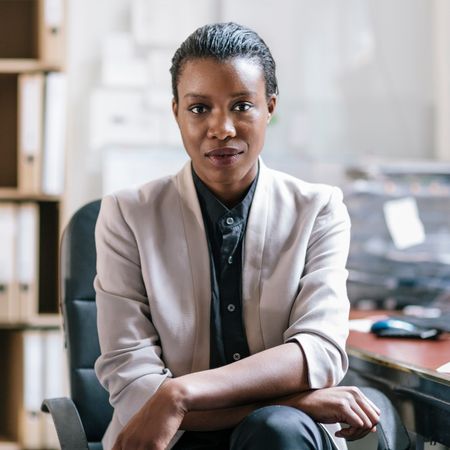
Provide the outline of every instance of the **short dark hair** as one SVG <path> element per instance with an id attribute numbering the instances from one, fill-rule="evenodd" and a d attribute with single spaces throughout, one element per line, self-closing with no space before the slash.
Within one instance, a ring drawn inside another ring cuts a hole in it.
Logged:
<path id="1" fill-rule="evenodd" d="M 219 61 L 225 61 L 230 58 L 239 57 L 253 60 L 260 66 L 264 73 L 266 93 L 267 98 L 273 94 L 278 94 L 278 85 L 276 75 L 276 64 L 268 47 L 260 36 L 250 29 L 232 22 L 210 24 L 203 26 L 194 31 L 180 46 L 173 56 L 170 71 L 172 79 L 172 90 L 175 101 L 178 102 L 178 95 L 177 88 L 180 76 L 184 65 L 187 61 L 198 58 L 213 58 Z"/>

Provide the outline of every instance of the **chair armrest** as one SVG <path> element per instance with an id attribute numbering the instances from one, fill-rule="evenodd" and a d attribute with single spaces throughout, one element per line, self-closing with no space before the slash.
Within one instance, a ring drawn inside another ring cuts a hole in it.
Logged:
<path id="1" fill-rule="evenodd" d="M 369 387 L 359 387 L 360 390 L 374 403 L 380 408 L 381 412 L 380 420 L 377 426 L 378 446 L 377 450 L 406 450 L 410 448 L 411 444 L 408 434 L 396 410 L 390 400 L 382 392 L 377 389 Z"/>
<path id="2" fill-rule="evenodd" d="M 75 405 L 72 400 L 66 397 L 45 399 L 40 407 L 43 412 L 48 412 L 51 414 L 56 430 L 60 445 L 62 450 L 89 450 L 88 443 L 82 423 Z"/>

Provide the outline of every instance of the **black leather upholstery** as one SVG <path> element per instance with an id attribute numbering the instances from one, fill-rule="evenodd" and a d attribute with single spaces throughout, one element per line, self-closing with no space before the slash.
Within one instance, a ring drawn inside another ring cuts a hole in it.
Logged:
<path id="1" fill-rule="evenodd" d="M 95 361 L 100 353 L 96 323 L 95 292 L 93 288 L 93 282 L 96 272 L 96 260 L 94 230 L 100 206 L 100 201 L 94 201 L 81 208 L 71 219 L 63 235 L 61 249 L 61 308 L 63 312 L 66 342 L 68 352 L 70 373 L 71 397 L 77 409 L 86 434 L 90 449 L 101 449 L 100 441 L 112 416 L 112 408 L 109 404 L 107 393 L 98 382 L 93 369 Z"/>

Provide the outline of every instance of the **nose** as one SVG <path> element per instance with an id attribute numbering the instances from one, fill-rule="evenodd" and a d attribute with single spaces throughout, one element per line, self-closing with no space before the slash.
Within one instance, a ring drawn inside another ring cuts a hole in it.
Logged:
<path id="1" fill-rule="evenodd" d="M 218 111 L 211 113 L 208 125 L 207 137 L 211 139 L 226 140 L 232 138 L 236 136 L 236 131 L 232 116 L 231 118 L 227 112 Z"/>

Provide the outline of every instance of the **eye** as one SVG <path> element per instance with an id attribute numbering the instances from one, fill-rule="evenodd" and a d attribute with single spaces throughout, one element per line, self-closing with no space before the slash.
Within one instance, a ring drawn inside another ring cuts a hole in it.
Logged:
<path id="1" fill-rule="evenodd" d="M 253 106 L 251 103 L 247 102 L 240 102 L 233 106 L 233 111 L 244 112 L 245 112 L 251 109 Z"/>
<path id="2" fill-rule="evenodd" d="M 194 114 L 201 114 L 206 112 L 207 111 L 207 107 L 204 105 L 200 104 L 196 104 L 188 108 L 188 110 Z"/>

